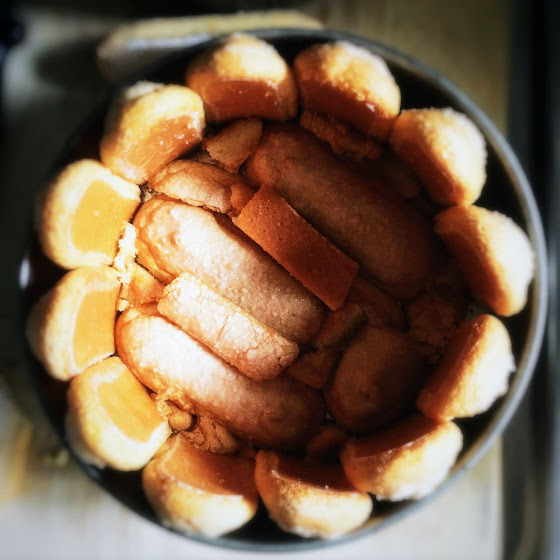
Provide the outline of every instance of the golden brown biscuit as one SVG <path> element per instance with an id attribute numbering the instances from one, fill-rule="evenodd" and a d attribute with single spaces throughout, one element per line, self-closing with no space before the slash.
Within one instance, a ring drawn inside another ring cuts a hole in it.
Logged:
<path id="1" fill-rule="evenodd" d="M 358 270 L 358 264 L 347 256 L 319 233 L 307 222 L 281 197 L 275 194 L 271 188 L 261 188 L 246 205 L 234 221 L 241 230 L 257 243 L 280 264 L 331 309 L 339 309 L 342 305 Z"/>
<path id="2" fill-rule="evenodd" d="M 443 109 L 412 109 L 402 111 L 395 123 L 390 138 L 391 145 L 400 158 L 406 161 L 420 178 L 431 199 L 441 205 L 469 205 L 477 200 L 486 180 L 486 148 L 484 138 L 478 129 L 468 117 L 449 108 Z"/>
<path id="3" fill-rule="evenodd" d="M 118 310 L 123 310 L 129 305 L 134 306 L 141 305 L 158 301 L 163 295 L 164 285 L 154 277 L 143 267 L 134 262 L 130 269 L 130 277 L 128 282 L 122 284 L 119 299 L 127 303 Z"/>
<path id="4" fill-rule="evenodd" d="M 254 461 L 245 458 L 234 456 L 218 455 L 198 449 L 180 433 L 171 437 L 142 472 L 142 485 L 147 498 L 161 521 L 164 525 L 187 534 L 200 534 L 208 536 L 218 536 L 241 527 L 251 519 L 257 511 L 258 497 L 254 481 Z"/>
<path id="5" fill-rule="evenodd" d="M 101 463 L 117 470 L 136 470 L 142 468 L 153 456 L 169 435 L 170 431 L 166 421 L 161 418 L 156 406 L 144 388 L 118 357 L 112 357 L 90 367 L 80 375 L 73 378 L 68 391 L 68 413 L 70 417 L 70 442 L 78 441 L 77 450 L 84 448 Z"/>
<path id="6" fill-rule="evenodd" d="M 287 338 L 298 343 L 308 342 L 318 329 L 324 314 L 324 308 L 320 301 L 311 294 L 258 246 L 251 241 L 224 216 L 157 196 L 141 207 L 134 220 L 138 233 L 138 239 L 148 247 L 147 253 L 139 244 L 138 261 L 151 270 L 150 258 L 173 278 L 184 272 L 191 273 L 213 290 L 242 308 L 264 324 L 274 329 Z"/>
<path id="7" fill-rule="evenodd" d="M 339 309 L 328 314 L 319 331 L 312 341 L 313 345 L 318 349 L 331 347 L 335 347 L 339 348 L 347 343 L 359 330 L 367 321 L 366 314 L 360 305 L 353 303 L 347 303 Z"/>
<path id="8" fill-rule="evenodd" d="M 339 455 L 346 442 L 348 441 L 349 437 L 346 433 L 336 426 L 332 424 L 322 425 L 319 432 L 307 443 L 305 460 L 312 463 L 332 463 L 339 462 Z"/>
<path id="9" fill-rule="evenodd" d="M 180 200 L 194 206 L 200 206 L 209 210 L 230 215 L 237 215 L 244 205 L 255 193 L 243 176 L 228 172 L 215 165 L 189 160 L 178 160 L 169 164 L 149 180 L 150 188 L 171 198 Z"/>
<path id="10" fill-rule="evenodd" d="M 309 132 L 294 124 L 272 125 L 264 131 L 258 148 L 246 163 L 247 176 L 258 187 L 270 187 L 323 235 L 363 267 L 364 271 L 391 295 L 405 299 L 413 297 L 441 265 L 442 254 L 439 242 L 432 230 L 432 224 L 400 197 L 391 196 L 341 161 Z"/>
<path id="11" fill-rule="evenodd" d="M 324 113 L 351 124 L 368 136 L 373 136 L 382 141 L 386 139 L 399 112 L 401 98 L 400 91 L 384 60 L 366 49 L 345 41 L 337 41 L 313 46 L 300 52 L 295 58 L 293 68 L 304 107 L 313 111 Z"/>
<path id="12" fill-rule="evenodd" d="M 369 324 L 378 327 L 390 327 L 400 330 L 404 330 L 406 326 L 406 321 L 405 314 L 400 304 L 379 289 L 373 284 L 369 282 L 360 274 L 358 274 L 349 292 L 347 300 L 349 304 L 357 304 L 365 312 Z"/>
<path id="13" fill-rule="evenodd" d="M 398 501 L 408 499 L 419 499 L 427 495 L 443 482 L 461 449 L 463 440 L 461 430 L 453 422 L 439 423 L 418 414 L 414 414 L 387 428 L 367 437 L 351 439 L 345 446 L 341 454 L 341 460 L 346 476 L 359 490 L 373 494 L 380 500 Z"/>
<path id="14" fill-rule="evenodd" d="M 426 364 L 422 354 L 418 351 L 413 341 L 404 333 L 392 329 L 367 326 L 350 344 L 342 356 L 336 369 L 324 390 L 324 394 L 328 409 L 339 425 L 355 433 L 368 433 L 397 419 L 411 409 L 427 373 Z"/>
<path id="15" fill-rule="evenodd" d="M 299 349 L 296 343 L 287 339 L 274 330 L 261 323 L 241 308 L 209 288 L 192 275 L 184 272 L 166 287 L 163 296 L 158 303 L 158 311 L 244 374 L 256 380 L 261 380 L 277 376 L 298 356 Z"/>
<path id="16" fill-rule="evenodd" d="M 443 354 L 450 338 L 461 320 L 465 317 L 467 310 L 467 299 L 461 294 L 454 293 L 451 289 L 446 289 L 440 288 L 423 292 L 407 305 L 407 313 L 409 328 L 408 335 L 418 343 L 418 347 L 432 364 L 437 362 Z"/>
<path id="17" fill-rule="evenodd" d="M 271 451 L 260 450 L 256 456 L 255 479 L 258 490 L 271 518 L 284 530 L 305 537 L 336 538 L 355 530 L 364 523 L 371 513 L 373 505 L 370 497 L 366 494 L 358 491 L 348 482 L 340 465 L 325 465 L 309 464 L 298 458 Z"/>
<path id="18" fill-rule="evenodd" d="M 322 389 L 325 385 L 338 360 L 340 352 L 339 348 L 323 348 L 310 351 L 298 357 L 286 370 L 286 374 L 316 389 Z"/>
<path id="19" fill-rule="evenodd" d="M 474 206 L 466 207 L 458 206 L 442 211 L 436 216 L 435 229 L 456 259 L 462 270 L 473 297 L 499 315 L 510 316 L 517 313 L 526 305 L 528 288 L 534 274 L 534 257 L 530 242 L 524 231 L 509 218 L 501 213 Z"/>
<path id="20" fill-rule="evenodd" d="M 42 201 L 40 209 L 38 234 L 43 250 L 50 259 L 63 268 L 70 269 L 86 266 L 110 265 L 117 252 L 117 244 L 126 223 L 130 220 L 140 201 L 140 192 L 137 186 L 115 175 L 97 161 L 86 159 L 68 165 L 49 185 Z"/>
<path id="21" fill-rule="evenodd" d="M 115 350 L 114 328 L 120 284 L 115 271 L 107 266 L 83 267 L 66 273 L 49 293 L 39 302 L 35 312 L 30 315 L 27 328 L 28 337 L 35 354 L 52 377 L 62 380 L 67 380 L 99 361 L 113 354 Z"/>
<path id="22" fill-rule="evenodd" d="M 417 407 L 428 417 L 441 421 L 473 416 L 487 410 L 497 398 L 507 392 L 509 375 L 516 369 L 511 348 L 511 341 L 507 330 L 500 320 L 491 315 L 483 315 L 469 321 L 465 321 L 457 330 L 450 341 L 444 356 L 424 385 L 417 400 Z"/>
<path id="23" fill-rule="evenodd" d="M 182 432 L 184 437 L 199 449 L 213 453 L 223 455 L 236 454 L 240 447 L 239 443 L 231 433 L 213 418 L 209 416 L 202 416 L 198 415 L 195 424 L 188 430 Z"/>
<path id="24" fill-rule="evenodd" d="M 122 94 L 121 100 L 117 101 L 107 117 L 105 132 L 100 144 L 101 161 L 116 174 L 137 184 L 142 184 L 168 163 L 190 150 L 201 142 L 205 126 L 205 119 L 202 101 L 195 92 L 183 86 L 156 84 L 145 82 L 140 82 Z"/>
<path id="25" fill-rule="evenodd" d="M 116 339 L 119 356 L 142 382 L 152 390 L 182 406 L 188 406 L 193 402 L 198 414 L 208 413 L 234 434 L 258 446 L 286 449 L 302 447 L 318 429 L 324 418 L 325 411 L 320 393 L 285 375 L 259 382 L 253 381 L 216 356 L 206 347 L 158 314 L 154 305 L 141 308 L 131 308 L 121 315 L 116 326 Z"/>
<path id="26" fill-rule="evenodd" d="M 256 148 L 262 132 L 262 121 L 257 118 L 254 117 L 246 119 L 238 120 L 226 126 L 216 134 L 205 138 L 203 142 L 203 147 L 212 159 L 229 172 L 235 173 Z"/>
<path id="27" fill-rule="evenodd" d="M 186 71 L 186 84 L 202 97 L 208 121 L 219 122 L 248 117 L 259 117 L 272 120 L 283 121 L 295 116 L 297 109 L 297 95 L 296 86 L 290 69 L 284 60 L 271 45 L 257 38 L 243 34 L 235 34 L 226 38 L 222 44 L 215 48 L 204 52 L 193 60 Z"/>
<path id="28" fill-rule="evenodd" d="M 314 134 L 320 139 L 326 141 L 336 154 L 343 154 L 355 160 L 372 160 L 380 157 L 383 152 L 382 146 L 376 141 L 368 137 L 363 135 L 351 126 L 344 122 L 337 119 L 330 115 L 323 114 L 304 109 L 300 117 L 300 125 Z"/>

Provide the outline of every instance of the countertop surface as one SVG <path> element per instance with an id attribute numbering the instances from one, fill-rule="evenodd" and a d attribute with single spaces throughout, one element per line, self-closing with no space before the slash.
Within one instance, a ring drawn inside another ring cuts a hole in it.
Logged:
<path id="1" fill-rule="evenodd" d="M 68 459 L 39 411 L 22 364 L 21 319 L 18 308 L 16 271 L 30 221 L 33 191 L 46 174 L 65 138 L 76 128 L 106 86 L 95 67 L 92 46 L 124 20 L 118 17 L 50 7 L 45 3 L 25 6 L 18 14 L 26 27 L 26 40 L 9 52 L 4 71 L 4 122 L 0 222 L 4 242 L 0 310 L 0 481 L 0 538 L 3 542 L 0 557 L 8 559 L 64 559 L 239 558 L 249 555 L 201 545 L 164 530 L 131 513 L 95 485 Z M 321 20 L 325 26 L 365 36 L 414 56 L 441 72 L 469 94 L 504 132 L 507 112 L 510 26 L 507 2 L 497 0 L 456 3 L 434 1 L 319 1 L 296 4 L 297 8 Z M 290 554 L 291 558 L 472 559 L 500 559 L 502 546 L 502 454 L 499 440 L 471 471 L 420 508 L 380 532 L 353 542 L 324 549 Z M 273 554 L 250 553 L 251 558 L 266 558 Z"/>

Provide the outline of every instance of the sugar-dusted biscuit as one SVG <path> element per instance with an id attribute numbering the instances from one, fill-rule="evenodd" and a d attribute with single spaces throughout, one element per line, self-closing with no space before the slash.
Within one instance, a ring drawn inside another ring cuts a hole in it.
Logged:
<path id="1" fill-rule="evenodd" d="M 414 414 L 387 428 L 369 436 L 349 440 L 341 453 L 341 460 L 346 475 L 352 484 L 361 491 L 371 493 L 381 500 L 399 501 L 409 499 L 420 499 L 434 490 L 445 478 L 453 465 L 462 446 L 463 440 L 461 431 L 453 422 L 439 423 L 418 414 Z"/>
<path id="2" fill-rule="evenodd" d="M 528 288 L 534 273 L 534 254 L 529 240 L 523 230 L 508 217 L 498 212 L 475 206 L 456 206 L 440 212 L 435 218 L 435 229 L 456 259 L 463 272 L 473 297 L 499 315 L 508 316 L 516 314 L 526 305 Z"/>
<path id="3" fill-rule="evenodd" d="M 375 140 L 364 135 L 345 122 L 338 120 L 332 116 L 304 109 L 300 117 L 300 125 L 315 134 L 318 138 L 327 142 L 335 153 L 339 154 L 343 154 L 355 160 L 372 160 L 380 157 L 383 152 L 382 146 Z"/>
<path id="4" fill-rule="evenodd" d="M 272 45 L 246 34 L 233 34 L 228 37 L 218 46 L 204 52 L 193 60 L 186 71 L 186 84 L 200 95 L 203 100 L 208 122 L 222 122 L 245 117 L 259 117 L 272 120 L 283 121 L 295 116 L 297 109 L 297 90 L 290 68 Z"/>
<path id="5" fill-rule="evenodd" d="M 201 143 L 205 125 L 205 118 L 202 100 L 195 92 L 185 86 L 156 84 L 148 82 L 141 82 L 125 91 L 115 103 L 107 116 L 105 131 L 100 144 L 100 153 L 102 162 L 115 173 L 136 184 L 142 184 L 168 163 Z"/>
<path id="6" fill-rule="evenodd" d="M 66 273 L 49 293 L 45 295 L 29 318 L 27 328 L 27 334 L 34 352 L 51 376 L 63 380 L 67 380 L 99 361 L 113 354 L 115 350 L 114 328 L 120 284 L 115 270 L 105 266 L 98 267 L 82 267 Z"/>
<path id="7" fill-rule="evenodd" d="M 206 137 L 203 142 L 203 147 L 212 159 L 229 172 L 235 173 L 256 148 L 262 132 L 262 122 L 260 118 L 252 117 L 235 121 L 226 126 L 215 135 Z"/>
<path id="8" fill-rule="evenodd" d="M 411 409 L 427 373 L 426 364 L 422 354 L 418 351 L 414 343 L 405 333 L 392 329 L 367 326 L 349 345 L 342 356 L 324 391 L 325 400 L 330 413 L 341 426 L 354 433 L 370 433 L 374 430 L 396 420 Z"/>
<path id="9" fill-rule="evenodd" d="M 260 450 L 256 456 L 255 479 L 258 490 L 271 518 L 284 530 L 305 537 L 336 538 L 351 532 L 363 524 L 369 517 L 373 507 L 372 500 L 366 493 L 358 491 L 348 481 L 341 466 L 334 464 L 316 464 L 306 463 L 303 459 L 271 451 Z"/>
<path id="10" fill-rule="evenodd" d="M 166 526 L 187 534 L 200 534 L 208 536 L 218 536 L 236 529 L 247 523 L 255 515 L 258 504 L 258 497 L 254 481 L 254 462 L 246 458 L 228 455 L 218 455 L 199 449 L 191 443 L 181 433 L 171 437 L 142 471 L 142 485 L 147 498 L 162 523 Z"/>
<path id="11" fill-rule="evenodd" d="M 441 205 L 470 205 L 478 199 L 486 180 L 486 149 L 484 137 L 473 122 L 466 116 L 449 108 L 441 109 L 432 108 L 403 110 L 395 122 L 390 139 L 391 146 L 401 159 L 407 162 L 419 177 L 432 200 Z"/>
<path id="12" fill-rule="evenodd" d="M 427 279 L 435 274 L 442 261 L 442 249 L 430 222 L 400 197 L 390 195 L 338 158 L 309 132 L 294 124 L 271 125 L 264 131 L 257 149 L 246 163 L 247 176 L 257 187 L 270 187 L 316 229 L 362 267 L 364 272 L 377 282 L 380 288 L 401 299 L 408 299 L 420 291 Z"/>
<path id="13" fill-rule="evenodd" d="M 285 375 L 258 382 L 247 377 L 221 359 L 181 329 L 158 314 L 155 304 L 141 308 L 130 308 L 121 315 L 116 326 L 116 339 L 119 356 L 142 382 L 152 390 L 182 406 L 193 403 L 198 413 L 209 414 L 234 434 L 262 447 L 286 449 L 302 447 L 318 429 L 324 418 L 324 404 L 318 392 Z"/>
<path id="14" fill-rule="evenodd" d="M 401 99 L 400 90 L 383 59 L 364 48 L 345 41 L 314 45 L 300 52 L 296 57 L 293 65 L 294 73 L 304 107 L 313 111 L 324 113 L 351 124 L 368 136 L 373 136 L 381 141 L 386 139 L 399 112 Z"/>
<path id="15" fill-rule="evenodd" d="M 331 309 L 337 309 L 342 306 L 358 270 L 358 264 L 336 247 L 303 218 L 281 197 L 270 188 L 261 188 L 250 200 L 235 219 L 234 223 Z"/>
<path id="16" fill-rule="evenodd" d="M 158 301 L 158 311 L 192 336 L 203 343 L 220 357 L 251 378 L 258 380 L 274 377 L 282 372 L 297 356 L 299 352 L 298 345 L 282 336 L 276 331 L 260 322 L 231 301 L 221 296 L 186 271 L 180 275 L 164 289 L 163 297 Z"/>
<path id="17" fill-rule="evenodd" d="M 64 268 L 71 269 L 83 266 L 110 265 L 117 252 L 117 245 L 126 223 L 130 220 L 140 201 L 140 192 L 137 186 L 115 175 L 100 163 L 89 159 L 68 164 L 48 186 L 40 204 L 38 231 L 40 241 L 45 254 L 54 262 Z"/>
<path id="18" fill-rule="evenodd" d="M 171 198 L 180 200 L 194 206 L 200 206 L 209 210 L 230 215 L 237 215 L 254 194 L 255 192 L 248 184 L 244 177 L 235 173 L 231 173 L 211 164 L 186 159 L 172 162 L 150 179 L 149 184 L 150 188 Z"/>
<path id="19" fill-rule="evenodd" d="M 443 421 L 472 416 L 484 412 L 494 403 L 496 399 L 507 392 L 509 375 L 516 369 L 508 332 L 502 322 L 494 316 L 486 314 L 464 322 L 453 335 L 441 360 L 422 388 L 417 400 L 417 408 L 427 416 L 439 421 Z"/>
<path id="20" fill-rule="evenodd" d="M 90 367 L 80 375 L 72 378 L 68 392 L 68 409 L 70 428 L 70 443 L 77 443 L 77 452 L 83 447 L 101 463 L 118 470 L 136 470 L 142 468 L 153 456 L 170 434 L 168 424 L 159 414 L 156 405 L 149 396 L 145 387 L 139 382 L 118 357 L 110 357 Z M 84 459 L 89 463 L 87 454 Z"/>
<path id="21" fill-rule="evenodd" d="M 287 338 L 298 343 L 308 342 L 318 329 L 324 314 L 324 306 L 285 270 L 233 225 L 228 217 L 158 196 L 143 205 L 137 214 L 134 221 L 138 231 L 138 239 L 145 245 L 139 246 L 138 261 L 151 270 L 150 258 L 172 278 L 184 272 L 191 273 L 208 286 Z"/>

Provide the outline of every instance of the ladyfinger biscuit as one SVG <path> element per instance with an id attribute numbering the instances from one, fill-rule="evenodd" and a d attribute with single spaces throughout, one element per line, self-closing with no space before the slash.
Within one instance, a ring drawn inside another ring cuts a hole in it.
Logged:
<path id="1" fill-rule="evenodd" d="M 254 195 L 254 191 L 243 176 L 228 172 L 215 165 L 189 160 L 178 160 L 169 164 L 149 180 L 150 188 L 171 198 L 180 200 L 194 206 L 200 206 L 209 210 L 235 216 L 243 207 L 243 201 L 247 202 Z"/>
<path id="2" fill-rule="evenodd" d="M 225 39 L 223 43 L 215 48 L 204 52 L 193 60 L 186 71 L 186 84 L 200 95 L 203 100 L 208 122 L 222 122 L 245 117 L 257 117 L 279 121 L 283 121 L 295 116 L 297 109 L 297 91 L 291 70 L 273 46 L 257 38 L 243 34 L 233 34 Z"/>
<path id="3" fill-rule="evenodd" d="M 339 425 L 354 433 L 368 433 L 397 419 L 411 409 L 427 373 L 425 360 L 411 339 L 404 333 L 391 329 L 386 329 L 367 326 L 350 344 L 342 356 L 335 371 L 324 390 L 324 395 L 328 409 Z"/>
<path id="4" fill-rule="evenodd" d="M 486 411 L 496 399 L 507 392 L 509 375 L 515 370 L 510 338 L 507 330 L 500 320 L 491 315 L 482 315 L 474 319 L 464 322 L 456 331 L 450 341 L 443 357 L 424 385 L 417 400 L 417 408 L 427 416 L 439 421 L 443 421 L 472 416 Z"/>
<path id="5" fill-rule="evenodd" d="M 259 321 L 277 331 L 285 337 L 298 343 L 308 342 L 319 328 L 324 312 L 324 306 L 286 271 L 230 222 L 227 217 L 161 197 L 156 197 L 143 205 L 135 217 L 134 223 L 138 232 L 138 238 L 145 246 L 139 245 L 138 261 L 150 268 L 150 263 L 144 261 L 144 248 L 148 248 L 146 255 L 171 276 L 175 277 L 184 272 L 189 272 L 210 288 L 251 314 Z"/>
<path id="6" fill-rule="evenodd" d="M 320 139 L 326 141 L 330 146 L 334 153 L 339 154 L 343 154 L 355 160 L 370 160 L 375 159 L 381 156 L 383 152 L 382 146 L 376 141 L 362 134 L 348 124 L 331 116 L 304 109 L 300 117 L 299 124 L 304 128 L 310 131 Z"/>
<path id="7" fill-rule="evenodd" d="M 398 303 L 366 279 L 359 273 L 355 279 L 349 291 L 347 300 L 349 305 L 357 305 L 365 312 L 369 324 L 378 327 L 389 327 L 400 330 L 404 330 L 406 326 L 406 319 L 404 311 Z"/>
<path id="8" fill-rule="evenodd" d="M 116 174 L 136 184 L 142 184 L 168 163 L 201 143 L 205 125 L 205 119 L 202 101 L 195 92 L 185 86 L 156 84 L 141 82 L 123 93 L 120 100 L 115 103 L 107 118 L 105 132 L 100 144 L 101 161 Z"/>
<path id="9" fill-rule="evenodd" d="M 318 392 L 287 376 L 281 375 L 275 378 L 258 382 L 250 379 L 212 353 L 208 348 L 158 314 L 154 306 L 147 308 L 132 308 L 124 312 L 116 323 L 116 338 L 119 355 L 141 382 L 151 389 L 180 405 L 194 403 L 198 413 L 208 413 L 234 434 L 262 447 L 285 449 L 301 447 L 318 429 L 324 417 L 324 405 Z"/>
<path id="10" fill-rule="evenodd" d="M 205 138 L 203 142 L 203 148 L 213 160 L 226 170 L 233 173 L 237 172 L 239 168 L 254 151 L 256 148 L 262 132 L 262 120 L 253 116 L 252 118 L 238 120 L 226 126 L 216 134 Z"/>
<path id="11" fill-rule="evenodd" d="M 82 446 L 102 463 L 117 470 L 136 470 L 142 468 L 153 456 L 171 433 L 166 422 L 159 414 L 156 405 L 149 396 L 146 390 L 118 357 L 112 357 L 90 367 L 80 375 L 72 378 L 68 392 L 68 411 L 71 424 L 75 427 L 74 438 L 78 438 Z"/>
<path id="12" fill-rule="evenodd" d="M 234 221 L 240 229 L 258 244 L 291 274 L 331 309 L 339 309 L 342 305 L 358 270 L 358 264 L 343 253 L 318 232 L 307 222 L 281 197 L 270 188 L 261 188 L 246 205 Z"/>
<path id="13" fill-rule="evenodd" d="M 197 448 L 180 433 L 171 437 L 142 472 L 142 485 L 147 498 L 161 521 L 164 525 L 187 534 L 200 534 L 208 536 L 218 536 L 241 527 L 251 519 L 257 511 L 258 497 L 254 481 L 254 461 L 242 457 L 227 455 L 217 455 Z"/>
<path id="14" fill-rule="evenodd" d="M 43 250 L 50 259 L 63 268 L 70 269 L 87 266 L 110 265 L 117 252 L 117 245 L 125 224 L 129 221 L 140 202 L 140 191 L 137 186 L 115 175 L 100 163 L 93 160 L 85 159 L 68 165 L 49 185 L 42 201 L 40 209 L 38 233 Z"/>
<path id="15" fill-rule="evenodd" d="M 479 197 L 486 180 L 486 147 L 483 135 L 468 117 L 449 108 L 441 109 L 411 109 L 402 111 L 395 123 L 391 133 L 390 142 L 393 149 L 415 172 L 420 178 L 427 192 L 433 201 L 442 205 L 468 205 L 474 203 Z"/>
<path id="16" fill-rule="evenodd" d="M 264 325 L 233 303 L 206 286 L 195 277 L 188 273 L 183 273 L 166 287 L 163 296 L 158 303 L 158 311 L 176 324 L 193 337 L 203 343 L 220 357 L 249 377 L 258 380 L 274 377 L 280 373 L 297 357 L 299 350 L 297 344 L 287 339 L 269 327 Z"/>
<path id="17" fill-rule="evenodd" d="M 365 493 L 357 491 L 347 480 L 340 465 L 326 465 L 308 464 L 301 459 L 272 451 L 260 450 L 256 456 L 255 479 L 256 485 L 271 518 L 284 530 L 304 537 L 337 538 L 358 528 L 368 519 L 373 507 L 371 498 Z"/>
<path id="18" fill-rule="evenodd" d="M 28 338 L 37 357 L 44 365 L 47 371 L 52 377 L 66 381 L 95 363 L 113 354 L 115 350 L 114 328 L 120 284 L 115 270 L 105 266 L 99 267 L 82 267 L 66 273 L 49 293 L 39 300 L 36 312 L 31 313 L 27 328 Z"/>
<path id="19" fill-rule="evenodd" d="M 434 490 L 445 478 L 453 465 L 462 446 L 463 440 L 461 430 L 453 422 L 439 423 L 418 414 L 413 414 L 398 423 L 367 437 L 351 439 L 345 446 L 341 454 L 341 460 L 346 475 L 352 484 L 361 491 L 373 494 L 380 500 L 398 501 L 408 499 L 420 499 Z"/>
<path id="20" fill-rule="evenodd" d="M 510 219 L 501 213 L 474 206 L 467 207 L 457 206 L 440 212 L 435 218 L 435 229 L 456 259 L 462 270 L 473 297 L 499 315 L 508 316 L 516 314 L 526 305 L 528 288 L 534 274 L 534 256 L 529 240 L 523 230 Z"/>
<path id="21" fill-rule="evenodd" d="M 314 45 L 300 52 L 296 57 L 293 65 L 294 73 L 304 107 L 313 111 L 324 113 L 351 124 L 368 136 L 373 136 L 382 141 L 386 139 L 399 112 L 401 99 L 400 90 L 383 59 L 364 48 L 345 41 Z"/>
<path id="22" fill-rule="evenodd" d="M 258 148 L 246 163 L 247 176 L 258 187 L 270 187 L 323 235 L 353 259 L 389 293 L 402 298 L 413 297 L 441 264 L 442 254 L 438 239 L 434 234 L 430 223 L 400 197 L 391 196 L 338 159 L 310 133 L 295 125 L 272 125 L 264 131 Z"/>

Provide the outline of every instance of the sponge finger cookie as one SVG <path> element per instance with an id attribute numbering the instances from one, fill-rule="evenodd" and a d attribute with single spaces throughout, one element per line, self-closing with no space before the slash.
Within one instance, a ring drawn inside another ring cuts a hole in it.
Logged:
<path id="1" fill-rule="evenodd" d="M 432 200 L 441 205 L 471 204 L 478 199 L 486 179 L 486 148 L 484 138 L 478 129 L 468 117 L 449 108 L 441 109 L 404 109 L 397 119 L 391 132 L 390 143 L 394 150 L 418 175 Z"/>
<path id="2" fill-rule="evenodd" d="M 389 427 L 370 436 L 350 440 L 345 446 L 341 454 L 342 465 L 349 480 L 358 489 L 375 495 L 378 499 L 396 501 L 408 499 L 418 499 L 428 494 L 444 480 L 455 461 L 462 446 L 462 432 L 453 422 L 439 423 L 417 413 Z"/>
<path id="3" fill-rule="evenodd" d="M 189 273 L 183 273 L 165 288 L 163 296 L 158 303 L 158 311 L 192 336 L 205 344 L 219 356 L 253 379 L 260 380 L 274 377 L 280 373 L 297 357 L 299 350 L 297 344 L 287 339 L 269 327 L 265 326 L 239 307 L 206 286 Z"/>
<path id="4" fill-rule="evenodd" d="M 100 144 L 101 161 L 116 174 L 136 184 L 142 184 L 164 166 L 200 143 L 205 126 L 205 119 L 202 101 L 195 92 L 183 86 L 145 83 L 141 82 L 123 93 L 121 100 L 116 103 L 107 119 L 105 132 Z"/>
<path id="5" fill-rule="evenodd" d="M 170 434 L 169 426 L 158 412 L 156 405 L 149 396 L 146 390 L 118 357 L 111 357 L 89 368 L 80 375 L 73 378 L 68 391 L 68 402 L 70 421 L 75 428 L 74 437 L 79 438 L 81 447 L 86 449 L 103 464 L 119 470 L 133 470 L 140 469 L 148 462 Z"/>
<path id="6" fill-rule="evenodd" d="M 455 257 L 463 272 L 472 295 L 480 302 L 489 306 L 491 310 L 500 315 L 509 316 L 516 314 L 525 306 L 529 284 L 533 278 L 534 266 L 534 255 L 529 241 L 522 229 L 506 216 L 498 212 L 475 206 L 464 207 L 458 206 L 440 212 L 435 219 L 435 230 Z"/>
<path id="7" fill-rule="evenodd" d="M 399 112 L 401 99 L 400 90 L 383 59 L 375 55 L 366 49 L 344 41 L 311 46 L 298 54 L 293 63 L 294 72 L 304 107 L 319 113 L 325 113 L 351 124 L 368 136 L 373 136 L 381 141 L 386 139 Z"/>
<path id="8" fill-rule="evenodd" d="M 357 491 L 347 480 L 340 465 L 321 465 L 307 463 L 302 459 L 271 451 L 260 450 L 256 456 L 255 479 L 258 490 L 270 515 L 280 527 L 287 531 L 305 537 L 336 538 L 348 533 L 362 525 L 370 515 L 373 506 L 371 498 L 365 493 Z"/>
<path id="9" fill-rule="evenodd" d="M 99 361 L 113 354 L 115 350 L 114 329 L 118 298 L 121 285 L 114 270 L 108 267 L 84 267 L 66 273 L 49 294 L 39 302 L 35 313 L 31 313 L 28 325 L 28 337 L 37 356 L 43 363 L 47 371 L 51 376 L 61 380 L 67 380 Z"/>
<path id="10" fill-rule="evenodd" d="M 155 457 L 142 471 L 142 483 L 145 494 L 163 524 L 178 531 L 189 534 L 195 533 L 210 536 L 218 536 L 241 527 L 251 519 L 257 511 L 258 497 L 254 481 L 254 464 L 252 460 L 243 457 L 227 455 L 218 455 L 197 448 L 181 434 L 176 434 L 169 439 Z"/>
<path id="11" fill-rule="evenodd" d="M 63 268 L 70 269 L 85 266 L 110 265 L 117 252 L 118 241 L 125 225 L 131 218 L 140 202 L 140 191 L 137 186 L 113 174 L 104 166 L 93 160 L 81 160 L 67 166 L 48 187 L 41 204 L 39 226 L 39 238 L 44 252 L 50 259 Z"/>
<path id="12" fill-rule="evenodd" d="M 234 34 L 229 37 L 219 46 L 203 53 L 192 62 L 186 72 L 186 84 L 200 95 L 203 100 L 208 122 L 220 122 L 247 117 L 259 117 L 272 120 L 283 121 L 295 116 L 297 109 L 297 93 L 295 84 L 290 68 L 273 46 L 257 38 L 243 34 Z"/>
<path id="13" fill-rule="evenodd" d="M 483 315 L 472 320 L 464 322 L 457 330 L 450 341 L 444 356 L 424 385 L 417 400 L 417 408 L 430 418 L 440 421 L 473 416 L 487 410 L 497 398 L 507 391 L 509 375 L 515 368 L 508 331 L 501 321 L 492 315 Z"/>

